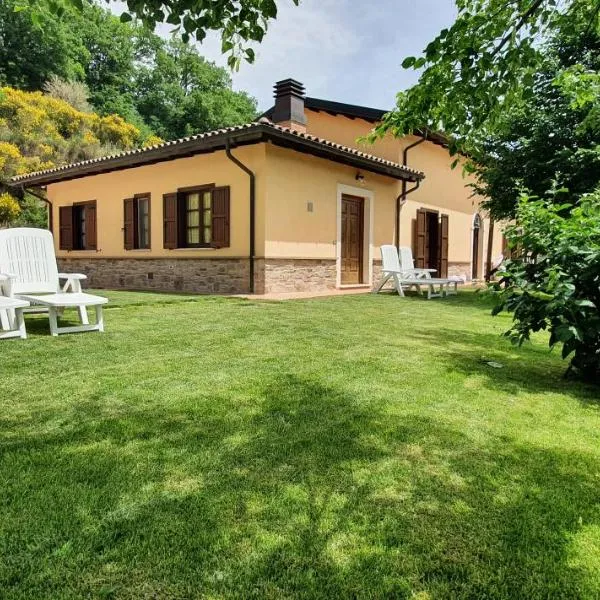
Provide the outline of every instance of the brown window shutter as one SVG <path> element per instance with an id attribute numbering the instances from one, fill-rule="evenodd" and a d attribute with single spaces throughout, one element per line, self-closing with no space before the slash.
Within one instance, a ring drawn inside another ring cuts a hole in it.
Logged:
<path id="1" fill-rule="evenodd" d="M 135 221 L 134 198 L 128 198 L 124 200 L 124 248 L 127 250 L 132 250 L 135 246 Z"/>
<path id="2" fill-rule="evenodd" d="M 85 206 L 85 243 L 85 250 L 97 250 L 97 228 L 96 207 L 96 203 L 92 202 Z"/>
<path id="3" fill-rule="evenodd" d="M 73 250 L 73 213 L 72 206 L 64 206 L 59 208 L 59 250 Z"/>
<path id="4" fill-rule="evenodd" d="M 418 209 L 417 212 L 415 235 L 415 242 L 414 246 L 415 256 L 414 256 L 416 268 L 426 268 L 426 255 L 425 257 L 426 249 L 426 229 L 427 221 L 426 216 L 427 214 L 425 209 Z"/>
<path id="5" fill-rule="evenodd" d="M 224 187 L 217 187 L 212 190 L 212 205 L 211 209 L 212 219 L 212 246 L 216 248 L 230 247 L 230 186 Z"/>
<path id="6" fill-rule="evenodd" d="M 448 274 L 448 262 L 449 240 L 449 219 L 448 215 L 442 214 L 440 219 L 439 238 L 440 236 L 439 245 L 440 256 L 439 267 L 439 276 L 442 278 L 447 278 Z"/>
<path id="7" fill-rule="evenodd" d="M 178 246 L 178 197 L 177 193 L 163 194 L 163 245 L 165 249 L 176 249 Z"/>

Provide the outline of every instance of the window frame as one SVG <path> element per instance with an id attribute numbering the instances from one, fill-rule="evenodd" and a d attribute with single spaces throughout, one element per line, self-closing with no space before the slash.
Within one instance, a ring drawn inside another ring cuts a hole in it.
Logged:
<path id="1" fill-rule="evenodd" d="M 213 248 L 212 237 L 212 213 L 213 191 L 216 187 L 214 183 L 180 188 L 177 190 L 178 234 L 178 248 L 193 248 L 191 249 Z M 199 194 L 199 221 L 198 228 L 200 237 L 203 241 L 198 243 L 187 243 L 187 235 L 189 227 L 187 217 L 188 212 L 186 203 L 188 194 Z M 206 228 L 204 224 L 204 216 L 206 210 L 203 205 L 203 200 L 205 192 L 210 192 L 210 206 L 211 222 L 210 226 L 211 236 L 211 242 L 204 241 L 204 234 Z"/>

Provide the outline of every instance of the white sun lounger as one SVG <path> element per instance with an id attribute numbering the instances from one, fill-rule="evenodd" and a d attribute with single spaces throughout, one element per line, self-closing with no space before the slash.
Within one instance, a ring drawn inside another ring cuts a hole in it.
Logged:
<path id="1" fill-rule="evenodd" d="M 104 331 L 102 307 L 109 299 L 81 292 L 81 281 L 87 279 L 84 274 L 59 274 L 55 257 L 53 240 L 51 232 L 45 230 L 32 228 L 14 228 L 0 231 L 0 275 L 3 279 L 0 283 L 4 297 L 28 301 L 36 312 L 48 310 L 51 334 L 55 336 L 65 332 Z M 67 307 L 77 308 L 81 324 L 77 326 L 58 327 L 57 317 Z M 96 313 L 96 323 L 90 324 L 87 313 L 87 306 L 94 306 Z M 66 282 L 61 286 L 61 280 Z"/>
<path id="2" fill-rule="evenodd" d="M 416 288 L 421 294 L 421 286 L 427 286 L 427 299 L 457 294 L 458 280 L 431 277 L 432 269 L 422 269 L 414 268 L 412 260 L 412 252 L 410 252 L 410 268 L 405 268 L 401 265 L 396 247 L 392 245 L 382 245 L 381 249 L 382 263 L 382 278 L 372 291 L 376 293 L 380 291 L 388 281 L 392 281 L 395 288 L 400 296 L 404 296 L 404 289 Z"/>
<path id="3" fill-rule="evenodd" d="M 19 337 L 25 340 L 26 336 L 26 332 L 23 314 L 23 309 L 29 306 L 29 302 L 15 298 L 10 298 L 0 295 L 0 339 Z M 0 283 L 7 280 L 5 277 L 0 277 Z"/>

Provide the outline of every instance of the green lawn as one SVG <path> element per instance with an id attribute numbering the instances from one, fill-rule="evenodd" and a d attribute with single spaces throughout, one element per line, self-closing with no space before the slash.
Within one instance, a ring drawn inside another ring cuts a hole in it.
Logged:
<path id="1" fill-rule="evenodd" d="M 29 339 L 0 342 L 0 598 L 79 598 L 413 598 L 421 600 L 468 598 L 600 598 L 600 417 L 597 390 L 562 380 L 565 365 L 541 337 L 532 345 L 517 350 L 500 336 L 510 318 L 489 316 L 489 307 L 471 292 L 441 301 L 367 295 L 285 302 L 110 292 L 111 306 L 105 310 L 106 332 L 50 338 L 46 318 L 28 317 Z"/>

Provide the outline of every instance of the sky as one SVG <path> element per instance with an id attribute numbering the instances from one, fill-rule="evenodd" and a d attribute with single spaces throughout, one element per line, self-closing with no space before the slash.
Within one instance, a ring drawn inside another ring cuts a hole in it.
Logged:
<path id="1" fill-rule="evenodd" d="M 265 110 L 272 105 L 273 84 L 279 80 L 291 77 L 304 83 L 309 96 L 384 109 L 393 107 L 397 92 L 416 82 L 416 73 L 400 68 L 403 57 L 419 54 L 439 31 L 453 22 L 456 12 L 453 0 L 300 0 L 300 5 L 295 7 L 291 0 L 278 0 L 279 13 L 277 19 L 271 22 L 266 36 L 261 44 L 255 46 L 256 59 L 253 65 L 243 64 L 238 72 L 232 74 L 234 88 L 247 91 L 258 100 L 259 108 Z M 218 33 L 210 36 L 199 48 L 204 57 L 222 66 L 227 64 L 220 52 L 220 41 Z M 157 33 L 168 36 L 169 26 L 161 26 Z"/>

